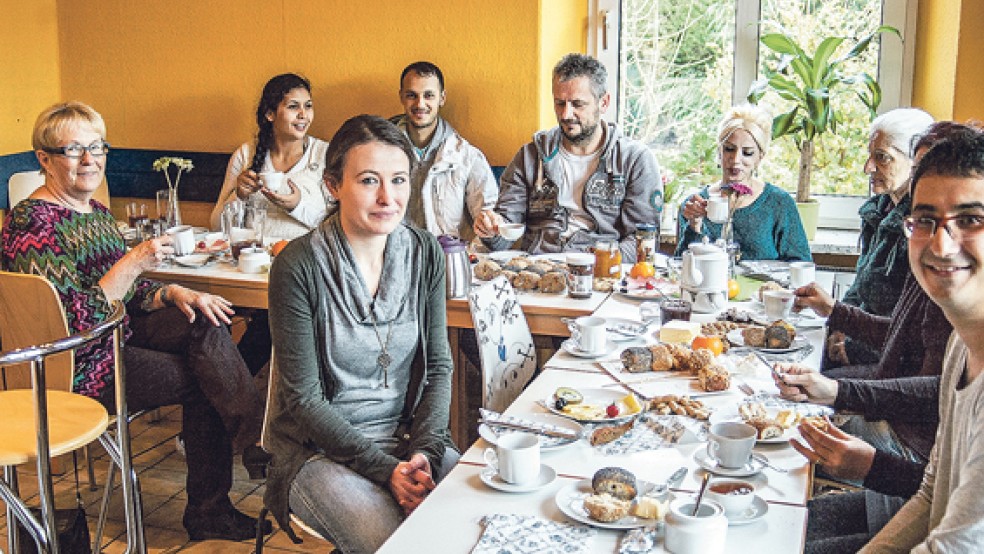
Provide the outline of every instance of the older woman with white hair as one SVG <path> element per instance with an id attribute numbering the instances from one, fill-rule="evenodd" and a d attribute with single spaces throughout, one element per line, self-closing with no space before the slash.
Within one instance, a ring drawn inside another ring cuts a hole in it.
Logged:
<path id="1" fill-rule="evenodd" d="M 761 107 L 746 104 L 732 108 L 726 113 L 718 128 L 718 155 L 722 171 L 721 181 L 707 187 L 688 198 L 681 208 L 681 223 L 678 234 L 677 255 L 681 254 L 692 243 L 708 238 L 713 241 L 721 237 L 723 225 L 707 219 L 707 207 L 710 196 L 732 190 L 734 211 L 732 224 L 734 240 L 738 242 L 743 258 L 759 260 L 810 260 L 811 256 L 807 239 L 794 201 L 788 193 L 756 176 L 757 168 L 766 154 L 770 142 L 772 117 Z"/>
<path id="2" fill-rule="evenodd" d="M 842 299 L 845 304 L 856 306 L 873 315 L 890 316 L 898 301 L 905 281 L 910 272 L 907 254 L 907 240 L 903 233 L 903 219 L 910 212 L 909 178 L 914 162 L 913 142 L 933 125 L 933 118 L 923 110 L 915 108 L 898 108 L 880 115 L 872 122 L 868 145 L 869 155 L 864 166 L 873 195 L 858 209 L 861 220 L 860 246 L 861 252 L 856 265 L 856 279 Z M 825 367 L 874 363 L 879 359 L 879 345 L 872 345 L 847 338 L 840 332 L 835 332 L 829 337 Z"/>

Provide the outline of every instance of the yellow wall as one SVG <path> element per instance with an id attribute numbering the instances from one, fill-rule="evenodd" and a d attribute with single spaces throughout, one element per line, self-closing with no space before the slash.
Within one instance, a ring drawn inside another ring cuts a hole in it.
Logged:
<path id="1" fill-rule="evenodd" d="M 89 102 L 106 116 L 111 142 L 127 147 L 230 151 L 255 133 L 253 110 L 263 84 L 271 75 L 287 71 L 301 72 L 313 82 L 316 115 L 311 134 L 327 139 L 347 117 L 365 112 L 389 116 L 401 111 L 397 98 L 399 71 L 412 60 L 427 59 L 440 65 L 447 78 L 448 103 L 443 114 L 472 142 L 483 149 L 493 164 L 504 165 L 540 125 L 554 124 L 551 110 L 542 118 L 544 104 L 549 110 L 549 80 L 541 78 L 564 52 L 585 49 L 584 0 L 398 0 L 321 1 L 299 0 L 173 0 L 166 2 L 115 0 L 80 2 L 60 0 L 57 9 L 61 55 L 61 89 L 63 96 Z"/>
<path id="2" fill-rule="evenodd" d="M 3 23 L 0 33 L 0 155 L 31 150 L 30 137 L 35 118 L 40 111 L 60 98 L 58 51 L 58 33 L 55 0 L 34 0 L 27 2 L 20 0 L 0 0 L 0 19 Z"/>
<path id="3" fill-rule="evenodd" d="M 984 3 L 979 0 L 920 0 L 918 14 L 916 55 L 913 88 L 913 104 L 924 108 L 938 119 L 954 119 L 960 121 L 971 119 L 984 120 L 984 76 L 980 70 L 980 54 L 984 49 Z"/>

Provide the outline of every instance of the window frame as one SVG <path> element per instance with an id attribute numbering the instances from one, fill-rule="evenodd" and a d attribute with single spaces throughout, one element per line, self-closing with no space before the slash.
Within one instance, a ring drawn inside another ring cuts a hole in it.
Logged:
<path id="1" fill-rule="evenodd" d="M 877 112 L 881 113 L 898 107 L 911 105 L 913 71 L 915 59 L 917 0 L 882 0 L 882 22 L 900 30 L 905 41 L 887 40 L 879 51 L 878 79 L 882 89 L 882 101 Z M 604 119 L 617 122 L 619 110 L 620 30 L 622 0 L 588 0 L 588 52 L 603 62 L 608 69 L 608 90 L 612 92 L 611 105 Z M 732 85 L 732 104 L 741 102 L 757 76 L 759 43 L 759 25 L 761 0 L 736 0 L 734 77 Z M 818 195 L 821 204 L 820 227 L 851 229 L 860 229 L 860 222 L 858 217 L 842 217 L 843 213 L 855 214 L 866 198 L 861 196 L 836 195 L 832 196 Z"/>

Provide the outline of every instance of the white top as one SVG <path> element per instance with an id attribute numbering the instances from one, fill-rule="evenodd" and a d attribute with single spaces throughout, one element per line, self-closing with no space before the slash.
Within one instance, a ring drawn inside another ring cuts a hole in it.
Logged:
<path id="1" fill-rule="evenodd" d="M 561 146 L 560 151 L 560 160 L 565 182 L 558 183 L 558 203 L 570 211 L 569 225 L 562 235 L 568 237 L 578 230 L 592 231 L 595 226 L 594 221 L 583 208 L 583 198 L 585 185 L 589 177 L 594 174 L 600 159 L 601 149 L 591 154 L 582 156 L 571 153 Z"/>
<path id="2" fill-rule="evenodd" d="M 980 376 L 962 389 L 958 389 L 967 361 L 967 348 L 955 332 L 947 347 L 940 387 L 940 420 L 935 443 L 919 490 L 861 552 L 868 553 L 899 552 L 927 553 L 932 552 L 979 552 L 984 544 L 984 497 L 981 493 L 981 481 L 984 475 L 984 379 Z"/>
<path id="3" fill-rule="evenodd" d="M 265 241 L 269 242 L 266 237 L 277 239 L 292 239 L 307 233 L 321 223 L 327 213 L 327 206 L 332 197 L 323 181 L 323 172 L 328 142 L 307 135 L 305 139 L 305 151 L 297 163 L 285 173 L 284 188 L 288 179 L 300 189 L 301 199 L 298 205 L 289 213 L 272 204 L 259 192 L 252 195 L 249 201 L 266 207 L 267 215 L 264 230 Z M 254 147 L 253 143 L 244 143 L 233 154 L 229 162 L 219 200 L 210 217 L 210 226 L 216 230 L 221 228 L 221 213 L 224 206 L 239 199 L 236 193 L 237 178 L 244 171 L 248 169 L 252 161 Z M 262 171 L 276 171 L 267 153 Z"/>

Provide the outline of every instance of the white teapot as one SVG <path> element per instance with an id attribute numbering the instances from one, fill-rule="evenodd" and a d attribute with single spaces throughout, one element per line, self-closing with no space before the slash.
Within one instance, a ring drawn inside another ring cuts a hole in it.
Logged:
<path id="1" fill-rule="evenodd" d="M 682 266 L 681 283 L 684 288 L 695 291 L 714 291 L 723 290 L 727 292 L 729 272 L 729 259 L 725 250 L 713 244 L 707 243 L 692 243 L 682 256 Z"/>

